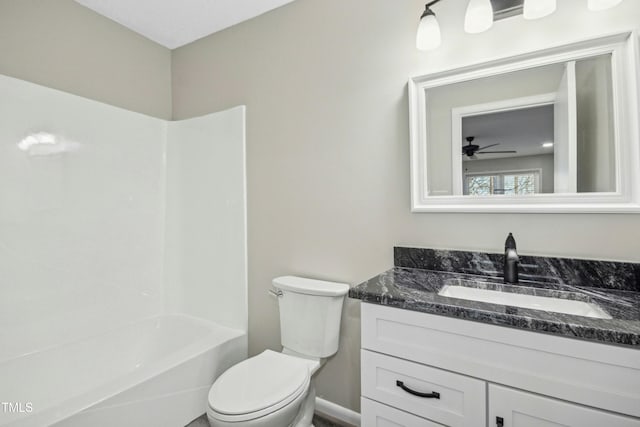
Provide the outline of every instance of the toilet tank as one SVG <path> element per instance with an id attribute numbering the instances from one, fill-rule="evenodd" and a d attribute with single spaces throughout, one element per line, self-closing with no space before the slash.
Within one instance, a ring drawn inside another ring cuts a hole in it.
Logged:
<path id="1" fill-rule="evenodd" d="M 349 289 L 348 284 L 323 281 L 293 276 L 284 276 L 273 279 L 273 286 L 282 293 L 278 299 L 279 303 L 281 334 L 281 342 L 283 347 L 306 356 L 317 358 L 329 357 L 337 352 L 339 344 L 339 336 L 343 301 Z"/>

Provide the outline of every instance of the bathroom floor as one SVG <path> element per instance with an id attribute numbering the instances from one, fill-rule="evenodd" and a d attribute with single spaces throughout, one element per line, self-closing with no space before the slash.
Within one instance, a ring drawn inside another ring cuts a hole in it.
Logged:
<path id="1" fill-rule="evenodd" d="M 314 427 L 343 427 L 343 426 L 330 421 L 315 415 L 313 422 Z M 209 426 L 206 414 L 191 422 L 185 427 L 209 427 Z"/>

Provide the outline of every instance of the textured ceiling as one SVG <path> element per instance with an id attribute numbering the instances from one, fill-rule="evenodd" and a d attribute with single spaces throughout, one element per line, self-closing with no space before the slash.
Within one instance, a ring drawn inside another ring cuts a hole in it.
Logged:
<path id="1" fill-rule="evenodd" d="M 203 37 L 259 15 L 293 1 L 294 0 L 76 0 L 77 2 L 114 21 L 170 49 L 174 49 Z"/>

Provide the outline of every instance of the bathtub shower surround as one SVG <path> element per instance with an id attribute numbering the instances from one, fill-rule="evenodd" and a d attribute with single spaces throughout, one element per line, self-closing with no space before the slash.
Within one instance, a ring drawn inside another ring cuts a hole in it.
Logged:
<path id="1" fill-rule="evenodd" d="M 248 316 L 247 300 L 246 251 L 244 107 L 237 107 L 227 111 L 187 120 L 169 123 L 167 149 L 167 188 L 165 254 L 165 307 L 170 312 L 184 312 L 213 321 L 222 325 L 247 330 Z"/>
<path id="2" fill-rule="evenodd" d="M 94 334 L 162 312 L 164 169 L 163 155 L 167 122 L 0 75 L 0 295 L 0 361 L 38 351 Z"/>
<path id="3" fill-rule="evenodd" d="M 218 373 L 247 356 L 247 314 L 244 131 L 244 106 L 186 121 L 168 122 L 5 76 L 0 76 L 0 296 L 0 400 L 8 403 L 6 412 L 0 405 L 0 426 L 79 425 L 132 425 L 141 412 L 185 424 L 206 411 L 206 393 Z M 170 405 L 165 402 L 169 394 L 177 397 Z"/>

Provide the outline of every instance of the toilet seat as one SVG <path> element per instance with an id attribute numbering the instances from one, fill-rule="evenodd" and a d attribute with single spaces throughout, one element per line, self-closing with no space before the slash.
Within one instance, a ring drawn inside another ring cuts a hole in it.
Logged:
<path id="1" fill-rule="evenodd" d="M 311 361 L 277 352 L 267 350 L 259 355 L 248 359 L 234 366 L 225 372 L 215 381 L 208 394 L 209 410 L 209 415 L 221 421 L 238 422 L 254 419 L 275 412 L 293 402 L 306 392 L 309 386 Z"/>

